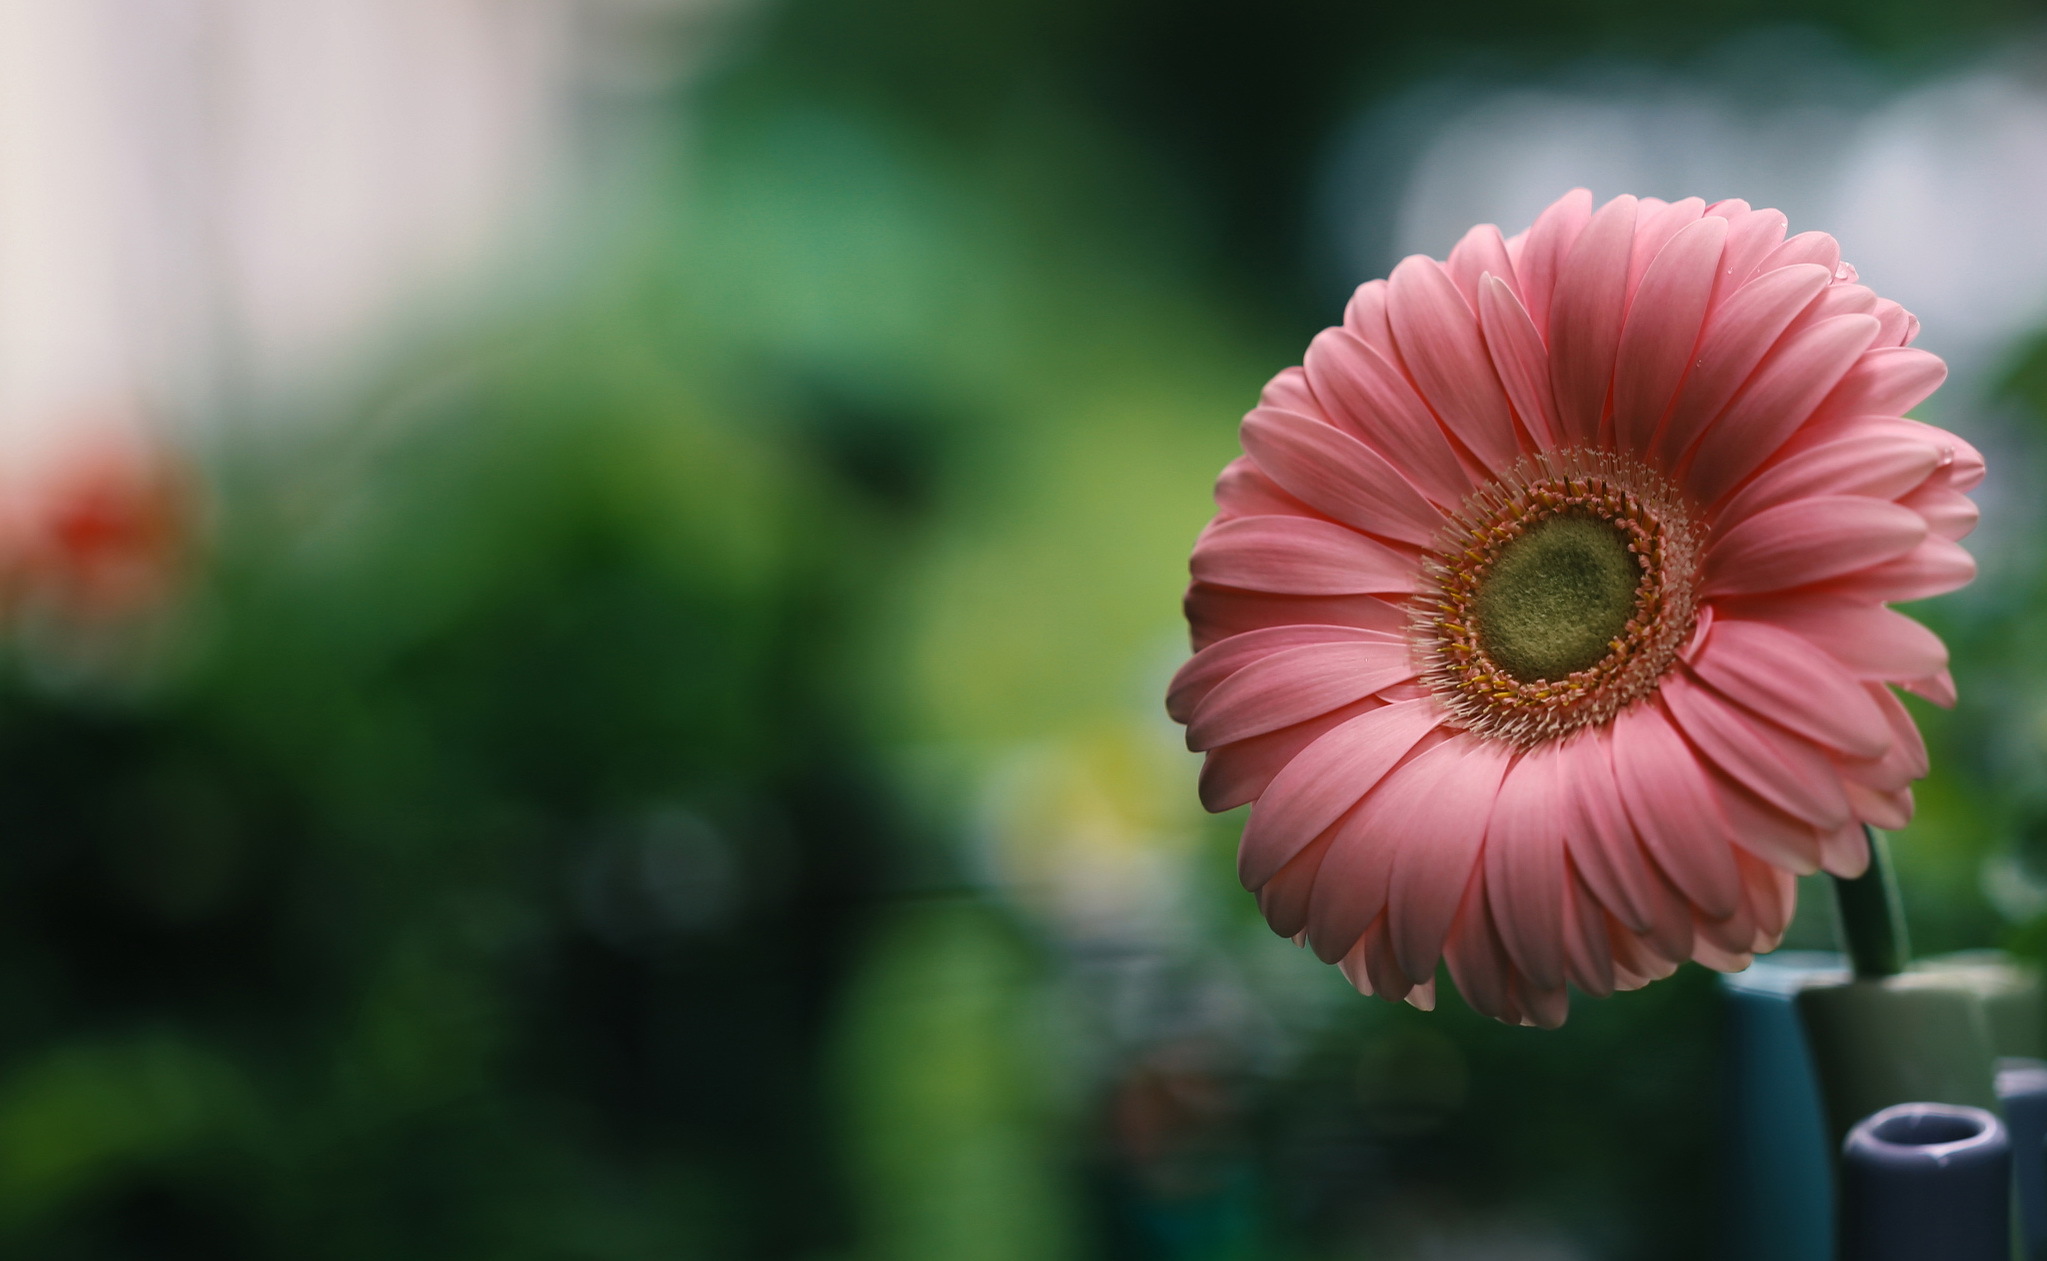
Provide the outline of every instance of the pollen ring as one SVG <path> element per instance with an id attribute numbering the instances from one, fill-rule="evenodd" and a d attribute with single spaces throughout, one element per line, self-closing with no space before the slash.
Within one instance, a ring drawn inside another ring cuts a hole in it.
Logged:
<path id="1" fill-rule="evenodd" d="M 1652 692 L 1693 632 L 1702 542 L 1684 496 L 1667 478 L 1637 461 L 1602 450 L 1567 448 L 1527 457 L 1464 501 L 1424 562 L 1425 585 L 1412 606 L 1412 628 L 1427 685 L 1447 706 L 1455 723 L 1475 733 L 1523 745 L 1535 745 L 1608 720 Z"/>

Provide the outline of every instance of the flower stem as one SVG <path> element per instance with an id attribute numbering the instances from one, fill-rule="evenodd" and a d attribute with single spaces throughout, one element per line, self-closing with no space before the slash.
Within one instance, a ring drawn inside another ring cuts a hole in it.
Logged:
<path id="1" fill-rule="evenodd" d="M 1909 959 L 1909 946 L 1895 871 L 1884 835 L 1865 826 L 1870 852 L 1870 865 L 1861 876 L 1850 879 L 1834 877 L 1839 935 L 1856 979 L 1876 979 L 1901 973 Z"/>

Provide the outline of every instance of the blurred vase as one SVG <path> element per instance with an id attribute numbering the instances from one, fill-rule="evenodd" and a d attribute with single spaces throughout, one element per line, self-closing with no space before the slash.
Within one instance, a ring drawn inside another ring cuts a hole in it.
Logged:
<path id="1" fill-rule="evenodd" d="M 1841 1151 L 1841 1261 L 2004 1261 L 2010 1256 L 2011 1149 L 2007 1131 L 1996 1115 L 1984 1109 L 1931 1103 L 1908 1103 L 1884 1109 L 1852 1126 Z"/>
<path id="2" fill-rule="evenodd" d="M 2047 1245 L 2047 1092 L 2031 1103 L 2019 1097 L 2047 1086 L 2047 1064 L 2036 1079 L 2021 1071 L 2040 1048 L 2043 1011 L 2039 974 L 1998 950 L 1925 957 L 1886 982 L 1851 983 L 1846 958 L 1836 952 L 1782 951 L 1758 958 L 1750 970 L 1725 976 L 1727 1085 L 1724 1138 L 1728 1199 L 1724 1255 L 1744 1261 L 1827 1261 L 1834 1256 L 1834 1158 L 1853 1122 L 1885 1106 L 1941 1094 L 2001 1110 L 2012 1138 L 2018 1202 L 2039 1201 L 2039 1239 Z M 1820 1028 L 1809 1037 L 1807 1021 L 1816 1019 Z"/>
<path id="3" fill-rule="evenodd" d="M 1973 950 L 1927 957 L 1911 964 L 1910 972 L 1945 977 L 1976 993 L 1982 1005 L 1992 1043 L 1998 1057 L 2047 1057 L 2047 1006 L 2043 1006 L 2042 981 L 2037 969 L 2000 950 Z"/>
<path id="4" fill-rule="evenodd" d="M 2023 1256 L 2028 1261 L 2047 1261 L 2047 1149 L 2047 1084 L 2047 1063 L 2035 1058 L 2007 1057 L 1997 1061 L 1996 1085 L 2012 1147 L 2013 1184 Z"/>
<path id="5" fill-rule="evenodd" d="M 1724 1255 L 1732 1261 L 1829 1261 L 1833 1254 L 1833 1179 L 1827 1128 L 1812 1060 L 1795 1005 L 1798 992 L 1808 984 L 1838 981 L 1848 976 L 1844 959 L 1835 952 L 1782 951 L 1758 958 L 1749 969 L 1720 978 L 1725 999 L 1726 1079 L 1725 1146 L 1728 1206 Z"/>
<path id="6" fill-rule="evenodd" d="M 1994 1113 L 1998 1107 L 1993 1077 L 1994 1048 L 1981 996 L 1962 979 L 1936 971 L 1913 971 L 1879 978 L 1818 981 L 1804 986 L 1795 1000 L 1813 1058 L 1831 1139 L 1838 1145 L 1863 1118 L 1897 1104 L 1929 1102 L 1978 1108 Z"/>

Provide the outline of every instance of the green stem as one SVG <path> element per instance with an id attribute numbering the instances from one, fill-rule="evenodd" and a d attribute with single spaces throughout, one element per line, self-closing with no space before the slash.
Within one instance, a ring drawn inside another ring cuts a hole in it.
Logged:
<path id="1" fill-rule="evenodd" d="M 1909 959 L 1909 947 L 1895 871 L 1884 835 L 1866 827 L 1871 860 L 1865 874 L 1852 879 L 1834 877 L 1839 935 L 1856 979 L 1876 979 L 1901 973 Z"/>

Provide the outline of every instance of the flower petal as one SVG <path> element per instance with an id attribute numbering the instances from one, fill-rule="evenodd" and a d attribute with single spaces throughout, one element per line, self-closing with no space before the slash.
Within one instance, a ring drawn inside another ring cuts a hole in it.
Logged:
<path id="1" fill-rule="evenodd" d="M 1759 265 L 1784 239 L 1787 221 L 1781 211 L 1765 208 L 1750 211 L 1742 202 L 1742 212 L 1728 215 L 1730 230 L 1714 301 L 1715 307 L 1763 271 Z"/>
<path id="2" fill-rule="evenodd" d="M 1367 939 L 1362 936 L 1335 966 L 1361 995 L 1372 996 L 1381 992 L 1372 979 L 1367 961 Z M 1387 994 L 1386 998 L 1390 1001 L 1395 999 L 1397 995 Z"/>
<path id="3" fill-rule="evenodd" d="M 1714 503 L 1783 446 L 1812 413 L 1873 340 L 1879 327 L 1874 319 L 1866 315 L 1845 315 L 1821 321 L 1787 339 L 1700 439 L 1685 481 L 1700 503 Z"/>
<path id="4" fill-rule="evenodd" d="M 1425 768 L 1422 758 L 1388 781 L 1366 802 L 1385 843 L 1397 844 L 1388 894 L 1388 918 L 1395 954 L 1404 973 L 1418 977 L 1432 974 L 1483 843 L 1485 828 L 1510 756 L 1505 745 L 1462 734 L 1444 742 Z"/>
<path id="5" fill-rule="evenodd" d="M 1297 364 L 1284 369 L 1273 377 L 1260 392 L 1259 406 L 1272 407 L 1318 417 L 1324 416 L 1320 405 L 1309 384 L 1305 369 Z"/>
<path id="6" fill-rule="evenodd" d="M 1615 776 L 1629 818 L 1655 862 L 1690 902 L 1715 919 L 1732 914 L 1740 893 L 1726 825 L 1697 759 L 1658 706 L 1640 705 L 1619 715 L 1612 724 L 1612 742 Z"/>
<path id="7" fill-rule="evenodd" d="M 1515 965 L 1538 987 L 1551 990 L 1564 984 L 1563 895 L 1567 878 L 1563 794 L 1558 761 L 1553 751 L 1537 748 L 1524 756 L 1505 774 L 1486 831 L 1484 855 L 1488 910 Z"/>
<path id="8" fill-rule="evenodd" d="M 1944 485 L 1928 485 L 1915 490 L 1900 501 L 1905 506 L 1920 514 L 1925 519 L 1932 534 L 1951 541 L 1959 540 L 1972 532 L 1980 519 L 1980 509 L 1970 498 Z"/>
<path id="9" fill-rule="evenodd" d="M 1340 642 L 1303 645 L 1274 652 L 1245 665 L 1212 688 L 1195 709 L 1187 725 L 1188 748 L 1204 750 L 1302 722 L 1416 675 L 1416 666 L 1406 645 L 1395 642 Z"/>
<path id="10" fill-rule="evenodd" d="M 1389 316 L 1400 353 L 1419 391 L 1441 423 L 1484 465 L 1495 472 L 1504 472 L 1520 454 L 1506 397 L 1495 374 L 1472 308 L 1467 305 L 1440 264 L 1419 254 L 1404 260 L 1392 273 Z"/>
<path id="11" fill-rule="evenodd" d="M 1879 433 L 1840 438 L 1782 457 L 1744 486 L 1718 515 L 1721 523 L 1735 523 L 1761 510 L 1805 496 L 1854 494 L 1893 500 L 1920 484 L 1935 470 L 1941 454 L 1932 446 L 1898 433 Z"/>
<path id="12" fill-rule="evenodd" d="M 1382 356 L 1394 354 L 1392 334 L 1387 315 L 1389 284 L 1385 279 L 1374 279 L 1359 285 L 1346 305 L 1342 327 Z"/>
<path id="13" fill-rule="evenodd" d="M 1700 915 L 1695 918 L 1695 935 L 1692 959 L 1703 966 L 1722 972 L 1743 971 L 1753 963 L 1752 950 L 1758 936 L 1757 928 L 1738 878 L 1740 872 L 1737 867 L 1737 898 L 1735 908 L 1728 916 L 1716 918 Z"/>
<path id="14" fill-rule="evenodd" d="M 1671 969 L 1691 957 L 1696 933 L 1695 924 L 1697 909 L 1676 887 L 1662 870 L 1651 861 L 1650 866 L 1657 895 L 1648 931 L 1638 934 L 1630 933 L 1642 952 L 1666 964 L 1662 971 L 1652 973 L 1653 978 L 1668 975 Z M 1639 971 L 1640 955 L 1627 962 L 1629 967 Z M 1618 969 L 1622 953 L 1618 943 L 1614 943 Z"/>
<path id="15" fill-rule="evenodd" d="M 1514 410 L 1538 449 L 1550 449 L 1559 445 L 1546 348 L 1529 315 L 1507 284 L 1496 276 L 1486 276 L 1479 287 L 1479 308 L 1484 336 L 1494 367 Z"/>
<path id="16" fill-rule="evenodd" d="M 1822 838 L 1822 869 L 1831 875 L 1851 880 L 1865 873 L 1869 865 L 1870 857 L 1864 825 L 1859 822 L 1852 822 Z"/>
<path id="17" fill-rule="evenodd" d="M 1186 723 L 1198 705 L 1216 685 L 1246 665 L 1273 652 L 1312 643 L 1339 642 L 1399 643 L 1391 634 L 1341 626 L 1306 624 L 1268 627 L 1233 636 L 1204 648 L 1182 665 L 1169 685 L 1166 702 L 1168 714 L 1177 722 Z"/>
<path id="18" fill-rule="evenodd" d="M 1881 347 L 1898 347 L 1906 345 L 1917 335 L 1918 321 L 1899 304 L 1889 300 L 1879 299 L 1873 313 L 1879 320 L 1882 327 L 1877 344 Z"/>
<path id="19" fill-rule="evenodd" d="M 1459 291 L 1473 309 L 1478 310 L 1481 278 L 1489 274 L 1512 288 L 1515 274 L 1498 226 L 1481 224 L 1471 228 L 1452 250 L 1446 263 L 1446 270 Z"/>
<path id="20" fill-rule="evenodd" d="M 1459 736 L 1430 743 L 1387 777 L 1339 824 L 1309 909 L 1308 944 L 1326 962 L 1342 956 L 1386 910 L 1392 870 L 1406 832 L 1434 817 L 1432 795 L 1442 795 L 1456 780 L 1470 736 Z M 1374 971 L 1374 984 L 1382 991 L 1397 987 L 1401 977 L 1415 977 L 1389 956 L 1383 971 Z M 1432 975 L 1433 965 L 1419 975 Z"/>
<path id="21" fill-rule="evenodd" d="M 1782 267 L 1803 264 L 1816 264 L 1825 268 L 1831 276 L 1841 263 L 1839 244 L 1826 232 L 1808 231 L 1789 238 L 1770 252 L 1757 267 L 1757 271 L 1767 271 Z"/>
<path id="22" fill-rule="evenodd" d="M 1815 414 L 1813 424 L 1823 424 L 1833 419 L 1868 415 L 1901 416 L 1933 393 L 1946 378 L 1946 364 L 1936 356 L 1916 348 L 1894 348 L 1872 348 L 1859 357 Z"/>
<path id="23" fill-rule="evenodd" d="M 1764 621 L 1792 631 L 1821 648 L 1860 679 L 1905 680 L 1929 677 L 1947 670 L 1949 655 L 1943 643 L 1931 630 L 1899 612 L 1879 605 L 1836 599 L 1790 598 L 1743 601 L 1723 608 L 1722 615 Z"/>
<path id="24" fill-rule="evenodd" d="M 1845 314 L 1869 315 L 1874 319 L 1878 301 L 1875 294 L 1865 286 L 1851 283 L 1842 283 L 1837 280 L 1825 288 L 1820 295 L 1800 316 L 1790 328 L 1794 333 L 1822 320 Z M 1878 319 L 1877 341 L 1871 344 L 1880 344 L 1882 324 Z"/>
<path id="25" fill-rule="evenodd" d="M 1663 979 L 1675 972 L 1680 961 L 1671 959 L 1645 937 L 1631 932 L 1614 922 L 1609 923 L 1609 938 L 1614 964 L 1616 990 L 1626 991 L 1640 988 L 1653 981 Z M 1692 946 L 1690 922 L 1686 924 L 1685 957 L 1689 957 Z"/>
<path id="26" fill-rule="evenodd" d="M 1849 817 L 1849 808 L 1832 765 L 1824 754 L 1808 743 L 1723 701 L 1714 693 L 1692 684 L 1680 671 L 1668 677 L 1659 691 L 1678 727 L 1693 745 L 1737 782 L 1785 813 L 1824 829 L 1836 828 Z"/>
<path id="27" fill-rule="evenodd" d="M 1254 891 L 1262 915 L 1276 934 L 1290 938 L 1304 932 L 1313 889 L 1322 862 L 1333 839 L 1333 833 L 1326 832 L 1315 838 L 1278 872 Z"/>
<path id="28" fill-rule="evenodd" d="M 1367 808 L 1373 799 L 1370 795 L 1332 829 L 1332 839 L 1310 900 L 1306 930 L 1308 947 L 1324 962 L 1336 962 L 1357 947 L 1373 927 L 1383 928 L 1389 878 L 1397 849 L 1373 824 Z M 1376 991 L 1397 992 L 1408 978 L 1392 960 L 1389 939 L 1386 955 L 1371 974 Z M 1419 763 L 1437 744 L 1413 759 Z"/>
<path id="29" fill-rule="evenodd" d="M 1592 997 L 1607 997 L 1614 991 L 1613 961 L 1607 931 L 1607 915 L 1596 898 L 1587 888 L 1575 870 L 1566 885 L 1565 930 L 1565 948 L 1569 980 Z"/>
<path id="30" fill-rule="evenodd" d="M 1952 674 L 1949 670 L 1942 670 L 1933 675 L 1904 681 L 1899 685 L 1906 690 L 1942 708 L 1953 708 L 1959 700 Z"/>
<path id="31" fill-rule="evenodd" d="M 1413 700 L 1386 705 L 1346 722 L 1308 746 L 1278 774 L 1258 800 L 1243 833 L 1238 856 L 1238 873 L 1246 888 L 1257 889 L 1364 796 L 1442 720 L 1434 700 Z"/>
<path id="32" fill-rule="evenodd" d="M 1418 983 L 1401 969 L 1394 955 L 1386 916 L 1382 912 L 1363 933 L 1356 949 L 1362 956 L 1365 968 L 1377 993 L 1389 999 L 1399 997 L 1423 986 L 1429 988 L 1422 1009 L 1428 1011 L 1433 1000 L 1433 974 Z"/>
<path id="33" fill-rule="evenodd" d="M 1674 237 L 1702 217 L 1705 202 L 1694 197 L 1665 205 L 1654 198 L 1644 198 L 1638 203 L 1636 228 L 1630 254 L 1627 285 L 1627 304 L 1632 307 L 1649 267 Z M 1719 231 L 1724 232 L 1725 221 L 1721 219 Z"/>
<path id="34" fill-rule="evenodd" d="M 1818 583 L 1910 554 L 1926 537 L 1925 521 L 1909 509 L 1877 499 L 1859 496 L 1823 496 L 1795 500 L 1763 511 L 1740 522 L 1707 549 L 1702 594 L 1707 598 L 1756 594 Z"/>
<path id="35" fill-rule="evenodd" d="M 1598 440 L 1603 411 L 1614 376 L 1614 363 L 1624 315 L 1628 266 L 1634 235 L 1638 199 L 1624 195 L 1610 201 L 1592 216 L 1559 274 L 1550 312 L 1548 334 L 1553 393 L 1558 413 L 1560 438 L 1567 444 L 1586 444 Z"/>
<path id="36" fill-rule="evenodd" d="M 1368 697 L 1298 724 L 1219 746 L 1206 751 L 1199 778 L 1199 797 L 1205 809 L 1215 814 L 1250 803 L 1263 794 L 1273 780 L 1300 752 L 1327 732 L 1357 716 L 1388 703 L 1382 697 Z"/>
<path id="37" fill-rule="evenodd" d="M 1757 621 L 1715 620 L 1702 647 L 1689 663 L 1697 676 L 1716 691 L 1753 712 L 1818 743 L 1858 757 L 1880 757 L 1892 743 L 1888 723 L 1868 693 L 1832 658 L 1791 631 Z"/>
<path id="38" fill-rule="evenodd" d="M 1913 812 L 1913 798 L 1908 788 L 1886 793 L 1850 778 L 1843 781 L 1843 786 L 1860 821 L 1874 827 L 1889 831 L 1900 831 L 1909 825 Z"/>
<path id="39" fill-rule="evenodd" d="M 1729 402 L 1797 315 L 1818 295 L 1830 278 L 1826 270 L 1815 265 L 1783 268 L 1760 276 L 1737 291 L 1709 315 L 1699 345 L 1657 446 L 1664 466 L 1674 468 Z"/>
<path id="40" fill-rule="evenodd" d="M 1189 569 L 1196 581 L 1269 593 L 1311 595 L 1412 593 L 1420 577 L 1416 560 L 1340 524 L 1298 517 L 1272 515 L 1225 520 L 1208 527 L 1194 549 Z"/>
<path id="41" fill-rule="evenodd" d="M 1381 353 L 1343 327 L 1322 331 L 1311 344 L 1305 359 L 1308 378 L 1325 412 L 1391 461 L 1431 500 L 1442 506 L 1457 506 L 1474 488 L 1447 435 L 1401 371 L 1389 363 Z"/>
<path id="42" fill-rule="evenodd" d="M 1949 456 L 1949 487 L 1960 492 L 1968 492 L 1982 481 L 1985 471 L 1985 465 L 1981 452 L 1958 436 L 1933 426 L 1907 420 L 1906 423 L 1921 427 L 1940 440 Z"/>
<path id="43" fill-rule="evenodd" d="M 1767 804 L 1717 766 L 1710 772 L 1716 788 L 1716 798 L 1728 820 L 1738 859 L 1744 853 L 1791 872 L 1810 874 L 1820 869 L 1821 837 L 1829 830 L 1814 826 Z M 1846 806 L 1845 790 L 1836 778 L 1835 791 L 1843 798 L 1845 814 L 1852 817 L 1852 808 Z"/>
<path id="44" fill-rule="evenodd" d="M 1559 746 L 1561 781 L 1567 821 L 1567 847 L 1573 865 L 1606 909 L 1634 931 L 1646 931 L 1654 919 L 1655 882 L 1621 803 L 1605 731 L 1587 732 Z"/>
<path id="45" fill-rule="evenodd" d="M 1904 793 L 1909 789 L 1912 778 L 1909 754 L 1901 754 L 1894 743 L 1892 751 L 1882 758 L 1863 760 L 1836 755 L 1835 762 L 1845 792 L 1849 797 L 1851 808 L 1858 817 L 1877 826 L 1894 830 L 1905 826 L 1902 822 L 1886 823 L 1863 813 L 1863 797 L 1856 792 L 1860 789 L 1887 796 Z M 1907 819 L 1910 813 L 1909 796 L 1902 799 Z"/>
<path id="46" fill-rule="evenodd" d="M 1442 528 L 1446 519 L 1381 455 L 1335 426 L 1287 411 L 1259 408 L 1248 414 L 1239 431 L 1244 449 L 1281 488 L 1316 510 L 1344 524 L 1395 541 L 1427 546 Z"/>
<path id="47" fill-rule="evenodd" d="M 1906 602 L 1944 594 L 1967 584 L 1975 575 L 1977 567 L 1973 557 L 1958 545 L 1940 537 L 1929 537 L 1905 555 L 1833 581 L 1827 589 L 1877 602 Z"/>
<path id="48" fill-rule="evenodd" d="M 1249 456 L 1243 456 L 1231 461 L 1217 478 L 1213 494 L 1218 507 L 1218 518 L 1226 518 L 1273 515 L 1314 516 L 1314 509 L 1285 491 L 1255 464 Z"/>
<path id="49" fill-rule="evenodd" d="M 1520 1024 L 1524 1018 L 1513 984 L 1514 966 L 1487 911 L 1486 881 L 1482 870 L 1472 873 L 1451 916 L 1446 918 L 1445 941 L 1441 949 L 1460 995 L 1473 1010 L 1502 1022 Z"/>
<path id="50" fill-rule="evenodd" d="M 1434 1011 L 1436 1004 L 1436 978 L 1432 976 L 1415 984 L 1413 988 L 1402 1000 L 1419 1011 L 1428 1012 Z"/>
<path id="51" fill-rule="evenodd" d="M 1624 451 L 1647 451 L 1674 397 L 1700 337 L 1727 233 L 1727 220 L 1714 216 L 1700 218 L 1676 234 L 1648 266 L 1628 313 L 1616 359 L 1614 387 L 1615 446 Z"/>
<path id="52" fill-rule="evenodd" d="M 1349 626 L 1372 630 L 1404 631 L 1411 618 L 1404 608 L 1370 595 L 1292 596 L 1223 588 L 1197 582 L 1191 584 L 1183 599 L 1183 608 L 1193 633 L 1193 647 L 1198 651 L 1229 636 L 1271 626 L 1308 623 Z"/>
<path id="53" fill-rule="evenodd" d="M 1831 400 L 1841 392 L 1838 385 L 1833 395 L 1779 452 L 1772 464 L 1799 459 L 1817 448 L 1836 443 L 1856 443 L 1883 444 L 1901 440 L 1926 445 L 1936 452 L 1936 477 L 1950 461 L 1946 431 L 1902 416 L 1875 414 L 1843 414 L 1836 411 Z M 1870 351 L 1857 361 L 1858 367 L 1876 352 Z"/>
<path id="54" fill-rule="evenodd" d="M 1746 898 L 1757 926 L 1759 937 L 1756 949 L 1760 951 L 1775 949 L 1780 942 L 1795 912 L 1797 885 L 1795 874 L 1745 854 L 1737 853 L 1737 860 L 1741 868 Z"/>
<path id="55" fill-rule="evenodd" d="M 1564 262 L 1592 216 L 1593 196 L 1588 190 L 1578 187 L 1542 211 L 1529 230 L 1515 264 L 1520 297 L 1536 327 L 1547 335 L 1553 293 Z"/>
<path id="56" fill-rule="evenodd" d="M 1905 781 L 1922 778 L 1928 773 L 1930 766 L 1927 748 L 1909 712 L 1898 698 L 1885 687 L 1874 683 L 1865 683 L 1864 687 L 1886 717 L 1893 735 L 1893 746 L 1885 756 L 1887 760 L 1895 759 L 1897 769 Z"/>

